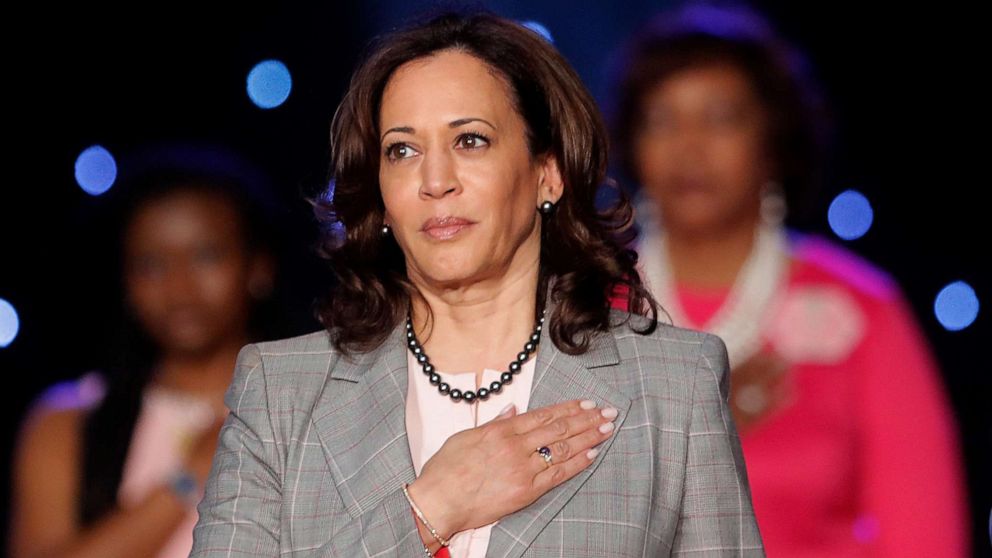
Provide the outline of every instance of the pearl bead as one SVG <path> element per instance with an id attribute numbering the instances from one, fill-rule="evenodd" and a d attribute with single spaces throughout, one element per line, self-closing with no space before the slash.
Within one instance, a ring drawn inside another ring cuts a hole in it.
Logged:
<path id="1" fill-rule="evenodd" d="M 451 390 L 450 391 L 449 396 L 454 400 L 458 401 L 462 398 L 462 394 L 461 390 L 457 389 L 453 389 Z"/>
<path id="2" fill-rule="evenodd" d="M 489 395 L 489 391 L 488 389 L 483 387 L 484 388 L 479 388 L 478 391 L 477 395 L 479 399 L 485 400 L 487 399 Z"/>
<path id="3" fill-rule="evenodd" d="M 534 343 L 530 342 L 529 342 L 525 344 L 525 350 L 529 353 L 534 351 L 536 347 Z"/>
<path id="4" fill-rule="evenodd" d="M 417 355 L 417 359 L 419 363 L 423 364 L 427 362 L 428 360 L 428 356 L 427 358 L 426 354 L 421 353 Z"/>
<path id="5" fill-rule="evenodd" d="M 430 383 L 433 385 L 437 385 L 440 381 L 440 377 L 441 376 L 436 373 L 430 373 L 429 378 Z"/>
<path id="6" fill-rule="evenodd" d="M 462 396 L 462 397 L 466 402 L 471 403 L 476 398 L 476 394 L 472 391 L 470 390 L 466 390 Z"/>
<path id="7" fill-rule="evenodd" d="M 423 365 L 423 369 L 425 373 L 429 374 L 434 372 L 434 367 L 431 363 L 427 363 Z"/>
<path id="8" fill-rule="evenodd" d="M 520 363 L 515 361 L 516 362 L 511 362 L 509 366 L 509 371 L 511 372 L 515 372 L 520 371 L 521 367 Z"/>
<path id="9" fill-rule="evenodd" d="M 440 393 L 444 394 L 448 394 L 450 390 L 450 385 L 445 382 L 441 382 L 438 387 Z"/>
<path id="10" fill-rule="evenodd" d="M 509 372 L 504 372 L 501 374 L 500 381 L 504 384 L 508 384 L 512 382 L 513 378 L 513 374 Z"/>
<path id="11" fill-rule="evenodd" d="M 499 381 L 495 381 L 490 384 L 490 388 L 489 388 L 491 393 L 500 393 L 500 392 L 502 388 L 502 383 Z"/>
<path id="12" fill-rule="evenodd" d="M 522 363 L 522 362 L 526 361 L 528 357 L 528 353 L 526 352 L 519 352 L 517 356 L 517 360 Z"/>

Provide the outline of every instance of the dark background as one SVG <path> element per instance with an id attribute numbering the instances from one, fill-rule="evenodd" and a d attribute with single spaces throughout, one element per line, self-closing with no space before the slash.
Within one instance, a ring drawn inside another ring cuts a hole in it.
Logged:
<path id="1" fill-rule="evenodd" d="M 184 6 L 175 3 L 143 4 L 140 12 L 95 5 L 13 10 L 6 23 L 18 33 L 4 33 L 7 177 L 0 202 L 0 296 L 15 305 L 21 320 L 20 336 L 0 354 L 0 371 L 9 381 L 1 409 L 0 474 L 9 481 L 9 459 L 18 423 L 32 398 L 47 385 L 100 367 L 115 325 L 106 310 L 119 300 L 108 265 L 111 246 L 100 240 L 99 200 L 76 186 L 72 167 L 81 150 L 98 143 L 115 155 L 150 141 L 198 139 L 224 142 L 240 150 L 269 175 L 282 201 L 292 246 L 283 276 L 294 288 L 285 297 L 291 312 L 287 333 L 319 330 L 307 309 L 327 277 L 307 248 L 316 229 L 301 197 L 326 183 L 330 120 L 362 48 L 372 36 L 400 24 L 430 4 L 381 0 L 351 5 Z M 987 363 L 988 309 L 981 308 L 975 324 L 960 332 L 944 331 L 933 315 L 933 299 L 941 287 L 957 279 L 968 281 L 982 299 L 989 291 L 988 251 L 983 167 L 984 127 L 989 124 L 989 85 L 979 79 L 987 64 L 979 49 L 980 23 L 974 13 L 938 4 L 893 10 L 857 2 L 757 2 L 785 36 L 808 53 L 835 109 L 840 140 L 817 217 L 801 227 L 830 236 L 825 210 L 832 196 L 850 187 L 864 192 L 874 205 L 875 221 L 867 236 L 844 244 L 893 275 L 908 296 L 940 362 L 964 440 L 977 556 L 988 554 L 992 459 L 992 371 Z M 541 21 L 600 102 L 606 100 L 605 64 L 616 47 L 638 23 L 666 2 L 505 1 L 478 3 L 508 17 Z M 293 88 L 287 103 L 273 110 L 258 110 L 245 95 L 245 78 L 254 64 L 269 57 L 283 61 L 292 72 Z M 0 482 L 0 518 L 5 526 L 9 484 Z"/>

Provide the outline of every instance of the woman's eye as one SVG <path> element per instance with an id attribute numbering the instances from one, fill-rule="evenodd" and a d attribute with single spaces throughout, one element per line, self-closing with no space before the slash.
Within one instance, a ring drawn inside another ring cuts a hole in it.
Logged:
<path id="1" fill-rule="evenodd" d="M 215 247 L 205 247 L 197 250 L 196 256 L 198 260 L 203 263 L 215 263 L 221 259 L 222 251 Z"/>
<path id="2" fill-rule="evenodd" d="M 394 160 L 405 159 L 414 151 L 408 144 L 396 142 L 386 147 L 385 152 L 387 159 Z"/>
<path id="3" fill-rule="evenodd" d="M 648 132 L 655 132 L 667 129 L 672 126 L 672 120 L 669 114 L 659 111 L 653 111 L 648 113 L 647 117 L 642 124 L 644 130 Z"/>
<path id="4" fill-rule="evenodd" d="M 131 267 L 132 271 L 143 276 L 151 276 L 161 274 L 165 268 L 165 263 L 159 258 L 148 256 L 140 256 L 132 262 Z"/>
<path id="5" fill-rule="evenodd" d="M 466 133 L 458 137 L 458 143 L 466 148 L 471 149 L 481 147 L 489 144 L 489 138 L 479 133 Z"/>
<path id="6" fill-rule="evenodd" d="M 726 105 L 717 105 L 710 108 L 708 115 L 710 122 L 721 125 L 736 124 L 741 120 L 742 116 L 741 112 L 737 107 Z"/>

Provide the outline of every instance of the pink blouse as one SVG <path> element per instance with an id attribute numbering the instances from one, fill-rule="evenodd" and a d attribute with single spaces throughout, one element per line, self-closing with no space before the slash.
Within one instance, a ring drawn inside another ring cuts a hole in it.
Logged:
<path id="1" fill-rule="evenodd" d="M 525 412 L 528 406 L 533 380 L 536 356 L 528 360 L 510 384 L 504 385 L 500 393 L 491 395 L 486 401 L 478 400 L 471 404 L 451 401 L 447 396 L 440 395 L 436 387 L 430 384 L 411 352 L 407 351 L 408 357 L 408 386 L 406 410 L 406 422 L 412 459 L 416 474 L 420 475 L 423 466 L 450 436 L 460 431 L 481 425 L 494 419 L 505 406 L 512 402 L 516 404 L 518 414 Z M 485 558 L 491 530 L 497 521 L 488 525 L 455 533 L 450 539 L 449 551 L 451 558 Z M 476 383 L 476 374 L 471 372 L 454 374 L 438 371 L 443 380 L 455 389 L 476 391 L 480 386 L 487 386 L 500 378 L 501 371 L 486 368 L 483 372 L 481 385 Z"/>
<path id="2" fill-rule="evenodd" d="M 138 504 L 150 492 L 165 482 L 183 466 L 183 458 L 188 448 L 215 420 L 215 414 L 210 404 L 197 398 L 153 386 L 146 389 L 141 409 L 129 449 L 118 494 L 118 501 L 123 508 L 130 508 Z M 197 510 L 191 505 L 184 520 L 175 529 L 169 539 L 157 554 L 155 558 L 174 558 L 187 557 L 191 552 L 193 540 L 192 533 L 198 517 Z"/>

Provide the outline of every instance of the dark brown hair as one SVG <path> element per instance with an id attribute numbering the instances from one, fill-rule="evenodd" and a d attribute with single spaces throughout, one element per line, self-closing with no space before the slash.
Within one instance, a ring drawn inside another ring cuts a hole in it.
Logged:
<path id="1" fill-rule="evenodd" d="M 802 53 L 779 37 L 765 18 L 744 4 L 732 1 L 721 5 L 688 4 L 677 10 L 661 13 L 644 24 L 621 50 L 612 71 L 615 88 L 612 94 L 610 118 L 615 154 L 625 183 L 640 184 L 633 152 L 634 140 L 638 132 L 643 100 L 651 89 L 680 71 L 705 65 L 730 64 L 743 72 L 769 114 L 769 146 L 791 215 L 805 217 L 813 209 L 812 204 L 821 186 L 832 132 L 825 98 L 813 76 L 808 62 Z"/>
<path id="2" fill-rule="evenodd" d="M 411 297 L 421 295 L 407 278 L 404 256 L 394 238 L 381 236 L 384 209 L 378 182 L 380 158 L 379 115 L 382 93 L 393 72 L 404 63 L 448 49 L 458 49 L 478 58 L 511 87 L 513 105 L 526 123 L 530 158 L 550 153 L 556 157 L 566 187 L 552 215 L 543 217 L 537 305 L 543 309 L 548 291 L 556 306 L 548 317 L 550 337 L 558 348 L 573 355 L 587 351 L 591 332 L 608 330 L 612 293 L 624 291 L 630 311 L 651 316 L 644 334 L 656 329 L 657 305 L 635 271 L 636 253 L 625 247 L 631 240 L 632 207 L 626 195 L 618 189 L 618 202 L 601 213 L 595 206 L 596 191 L 605 181 L 609 138 L 598 107 L 574 70 L 546 40 L 526 27 L 486 12 L 463 14 L 447 11 L 422 23 L 378 38 L 352 77 L 349 88 L 332 121 L 331 188 L 324 197 L 309 200 L 324 231 L 317 252 L 329 261 L 336 283 L 316 304 L 317 317 L 330 333 L 336 348 L 345 353 L 376 348 L 409 311 Z"/>

